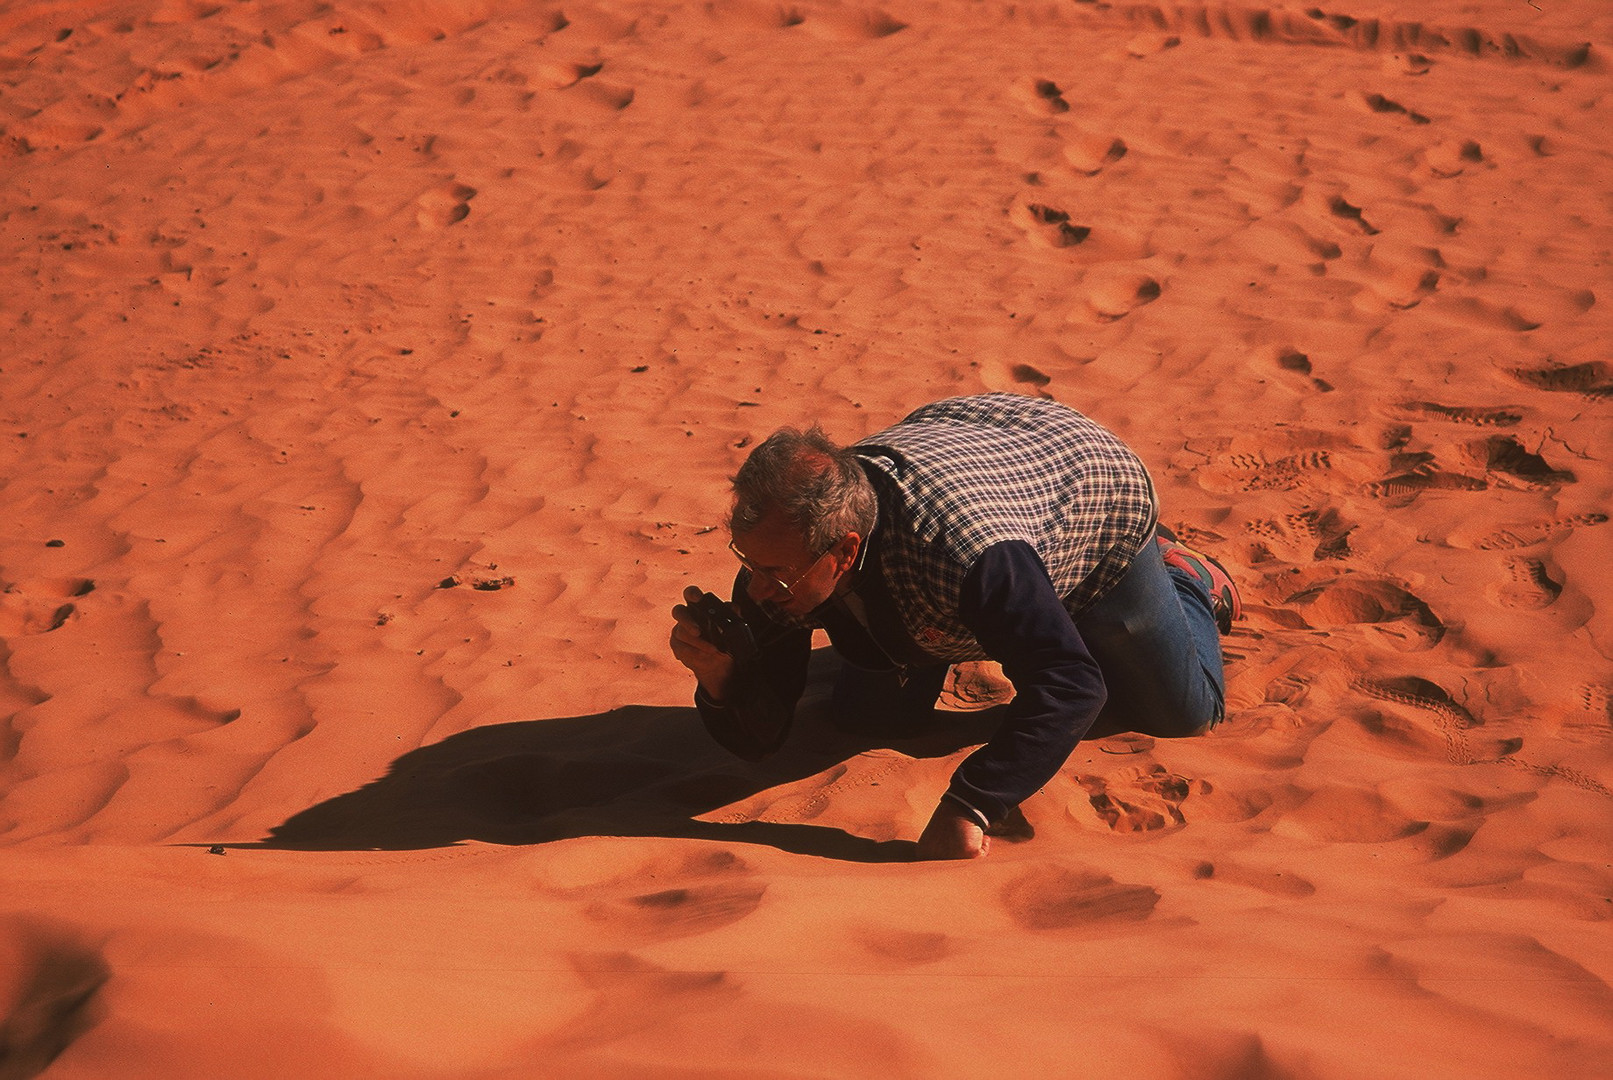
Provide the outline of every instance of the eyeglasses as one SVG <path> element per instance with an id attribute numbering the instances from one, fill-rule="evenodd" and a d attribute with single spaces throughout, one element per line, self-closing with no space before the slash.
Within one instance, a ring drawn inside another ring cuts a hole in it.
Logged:
<path id="1" fill-rule="evenodd" d="M 742 566 L 751 573 L 753 577 L 787 595 L 793 594 L 793 589 L 800 584 L 833 549 L 820 554 L 808 567 L 788 583 L 771 573 L 757 568 L 737 547 L 731 539 L 727 546 Z"/>

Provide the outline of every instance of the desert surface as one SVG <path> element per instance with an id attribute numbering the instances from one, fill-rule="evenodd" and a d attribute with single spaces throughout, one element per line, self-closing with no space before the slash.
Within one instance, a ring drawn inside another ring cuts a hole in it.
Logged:
<path id="1" fill-rule="evenodd" d="M 1350 1 L 1319 8 L 1056 2 L 718 3 L 316 0 L 5 0 L 0 29 L 0 1078 L 1127 1077 L 1133 1080 L 1361 1080 L 1609 1076 L 1613 1066 L 1613 269 L 1613 9 L 1600 0 Z M 987 738 L 1004 687 L 989 666 L 959 669 L 933 734 L 875 745 L 840 734 L 824 716 L 836 660 L 823 649 L 790 744 L 758 765 L 731 759 L 705 735 L 666 636 L 685 585 L 728 592 L 728 477 L 769 431 L 815 421 L 850 442 L 937 398 L 993 390 L 1052 396 L 1114 429 L 1147 461 L 1169 525 L 1228 564 L 1246 605 L 1228 638 L 1228 719 L 1201 739 L 1091 739 L 1023 809 L 1030 827 L 973 864 L 913 863 L 910 849 L 958 760 Z"/>

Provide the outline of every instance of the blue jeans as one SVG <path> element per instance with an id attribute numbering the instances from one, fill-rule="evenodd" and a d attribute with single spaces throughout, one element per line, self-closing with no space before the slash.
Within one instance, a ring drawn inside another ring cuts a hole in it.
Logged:
<path id="1" fill-rule="evenodd" d="M 1103 673 L 1109 697 L 1095 727 L 1103 731 L 1136 731 L 1163 737 L 1177 737 L 1203 733 L 1224 717 L 1224 674 L 1219 635 L 1208 591 L 1194 575 L 1165 565 L 1156 543 L 1149 541 L 1120 582 L 1076 621 L 1077 628 Z"/>
<path id="2" fill-rule="evenodd" d="M 1103 674 L 1109 698 L 1089 735 L 1136 731 L 1164 738 L 1203 733 L 1224 717 L 1224 675 L 1219 636 L 1208 592 L 1195 576 L 1166 566 L 1155 543 L 1150 539 L 1119 583 L 1076 620 L 1077 629 Z M 946 664 L 910 669 L 904 686 L 893 672 L 866 671 L 844 664 L 834 689 L 833 706 L 839 720 L 851 729 L 913 734 L 932 723 L 932 710 L 949 668 Z"/>

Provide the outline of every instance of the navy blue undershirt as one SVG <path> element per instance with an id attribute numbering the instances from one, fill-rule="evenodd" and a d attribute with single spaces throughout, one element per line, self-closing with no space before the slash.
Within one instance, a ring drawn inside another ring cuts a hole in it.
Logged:
<path id="1" fill-rule="evenodd" d="M 1014 684 L 1015 696 L 990 740 L 959 764 L 946 794 L 988 824 L 998 821 L 1056 774 L 1098 715 L 1107 697 L 1103 677 L 1058 595 L 1039 556 L 1028 543 L 1015 540 L 989 546 L 966 575 L 960 598 L 959 619 Z M 735 602 L 762 645 L 756 658 L 736 670 L 728 695 L 720 706 L 698 691 L 695 700 L 705 726 L 716 741 L 741 758 L 754 761 L 776 751 L 786 738 L 806 679 L 812 631 L 776 623 L 746 594 L 743 570 L 734 590 Z M 915 645 L 906 633 L 878 568 L 877 557 L 859 571 L 850 592 L 861 602 L 861 619 L 843 597 L 833 598 L 810 615 L 823 625 L 838 653 L 857 667 L 882 670 L 943 664 Z"/>

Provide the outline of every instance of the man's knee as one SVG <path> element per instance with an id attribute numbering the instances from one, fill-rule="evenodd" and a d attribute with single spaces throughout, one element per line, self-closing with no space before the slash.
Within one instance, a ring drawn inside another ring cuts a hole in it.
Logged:
<path id="1" fill-rule="evenodd" d="M 1141 709 L 1134 710 L 1122 718 L 1130 723 L 1130 730 L 1160 738 L 1172 739 L 1193 737 L 1208 733 L 1221 721 L 1223 713 L 1221 703 L 1195 708 L 1190 707 Z"/>
<path id="2" fill-rule="evenodd" d="M 1202 713 L 1183 715 L 1170 731 L 1163 734 L 1165 738 L 1186 738 L 1200 736 L 1208 733 L 1222 721 L 1224 711 L 1222 705 L 1218 702 L 1209 714 Z"/>
<path id="3" fill-rule="evenodd" d="M 1176 737 L 1188 738 L 1200 736 L 1210 733 L 1219 722 L 1220 717 L 1216 717 L 1186 728 Z"/>

